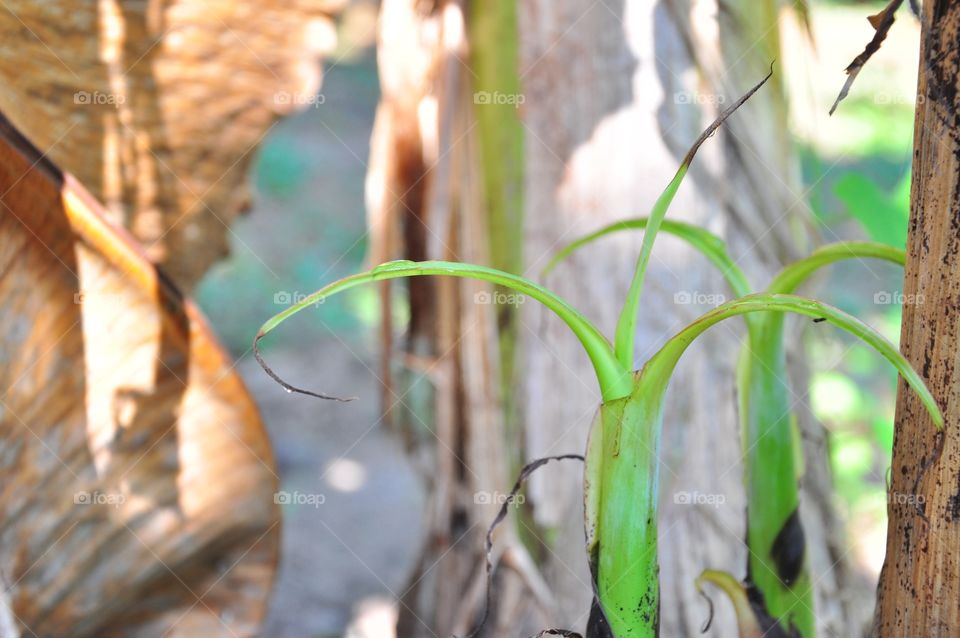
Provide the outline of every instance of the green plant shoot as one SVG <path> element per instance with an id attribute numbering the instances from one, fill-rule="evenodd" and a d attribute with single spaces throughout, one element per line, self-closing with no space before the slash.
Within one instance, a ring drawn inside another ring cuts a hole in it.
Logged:
<path id="1" fill-rule="evenodd" d="M 408 261 L 391 262 L 330 284 L 268 320 L 254 338 L 254 354 L 267 373 L 288 391 L 328 399 L 346 400 L 289 385 L 267 366 L 259 350 L 260 341 L 286 320 L 327 297 L 369 282 L 419 276 L 448 276 L 485 281 L 521 293 L 543 304 L 567 324 L 579 341 L 593 365 L 603 400 L 591 431 L 585 461 L 585 526 L 588 554 L 600 616 L 590 622 L 603 622 L 617 638 L 653 638 L 658 635 L 660 606 L 657 553 L 658 455 L 663 424 L 663 409 L 670 378 L 681 355 L 696 338 L 713 325 L 730 317 L 745 316 L 752 332 L 760 329 L 754 313 L 780 318 L 785 311 L 826 320 L 861 339 L 884 355 L 918 394 L 938 423 L 942 422 L 938 408 L 923 383 L 896 348 L 862 322 L 824 303 L 785 294 L 746 295 L 713 309 L 675 335 L 639 371 L 631 374 L 634 338 L 640 294 L 655 235 L 661 227 L 698 246 L 720 266 L 737 294 L 748 291 L 745 278 L 713 236 L 686 226 L 665 222 L 664 216 L 699 146 L 725 119 L 764 83 L 769 75 L 720 116 L 694 144 L 677 173 L 651 212 L 630 290 L 619 321 L 613 346 L 589 320 L 553 292 L 527 279 L 485 266 L 436 261 L 416 263 Z M 794 275 L 787 273 L 784 282 Z"/>
<path id="2" fill-rule="evenodd" d="M 760 593 L 765 604 L 764 612 L 779 622 L 784 630 L 793 628 L 805 638 L 815 637 L 812 586 L 806 561 L 806 542 L 798 511 L 799 502 L 797 461 L 801 456 L 789 399 L 784 343 L 784 314 L 773 313 L 748 320 L 748 337 L 744 344 L 738 369 L 738 381 L 748 503 L 748 523 L 747 542 L 750 549 L 746 580 Z M 784 269 L 768 286 L 769 293 L 791 293 L 817 270 L 840 260 L 873 258 L 903 265 L 904 252 L 886 245 L 869 242 L 844 242 L 826 246 Z M 750 286 L 741 270 L 731 261 L 721 238 L 695 226 L 665 221 L 662 229 L 686 241 L 702 253 L 721 271 L 735 295 L 742 296 L 749 292 Z M 613 223 L 575 241 L 560 250 L 544 270 L 545 275 L 576 250 L 596 240 L 621 230 L 647 228 L 648 218 L 636 218 Z"/>

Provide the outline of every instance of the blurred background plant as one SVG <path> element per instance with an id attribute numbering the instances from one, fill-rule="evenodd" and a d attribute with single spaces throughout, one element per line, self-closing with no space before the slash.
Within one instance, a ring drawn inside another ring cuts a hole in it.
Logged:
<path id="1" fill-rule="evenodd" d="M 826 239 L 868 238 L 900 248 L 905 248 L 910 200 L 911 162 L 919 48 L 919 21 L 908 11 L 901 11 L 884 45 L 859 76 L 852 92 L 832 117 L 822 106 L 834 99 L 837 87 L 824 79 L 836 74 L 838 63 L 855 57 L 872 31 L 863 16 L 882 10 L 885 2 L 823 1 L 812 4 L 817 57 L 800 60 L 790 58 L 791 69 L 805 69 L 787 74 L 794 103 L 795 133 L 801 142 L 804 178 L 813 211 Z M 893 440 L 893 418 L 896 388 L 893 374 L 863 347 L 824 333 L 809 341 L 808 350 L 814 372 L 811 385 L 812 406 L 817 417 L 831 430 L 831 463 L 841 511 L 846 513 L 848 538 L 860 563 L 873 579 L 882 565 L 886 541 L 886 483 Z M 828 274 L 821 285 L 824 298 L 868 321 L 897 344 L 900 335 L 902 270 L 883 264 L 846 263 Z M 859 270 L 865 267 L 888 283 L 874 295 L 845 293 L 857 290 Z M 785 52 L 796 51 L 785 41 Z"/>

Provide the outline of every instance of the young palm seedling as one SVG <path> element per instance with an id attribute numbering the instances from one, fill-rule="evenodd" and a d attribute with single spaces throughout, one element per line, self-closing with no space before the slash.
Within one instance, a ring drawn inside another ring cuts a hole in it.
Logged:
<path id="1" fill-rule="evenodd" d="M 297 388 L 280 379 L 264 362 L 259 350 L 259 341 L 287 319 L 331 295 L 374 281 L 429 275 L 468 278 L 490 282 L 527 295 L 553 311 L 575 334 L 594 367 L 602 399 L 589 436 L 585 460 L 584 500 L 587 555 L 593 577 L 596 602 L 588 632 L 598 636 L 652 638 L 658 635 L 660 609 L 657 553 L 658 457 L 666 392 L 672 372 L 684 351 L 702 333 L 724 319 L 742 315 L 756 324 L 755 313 L 795 313 L 830 322 L 860 338 L 886 356 L 939 421 L 938 409 L 922 382 L 896 348 L 868 326 L 837 309 L 817 301 L 777 292 L 742 296 L 707 313 L 673 336 L 639 371 L 632 371 L 637 317 L 645 272 L 658 230 L 690 230 L 691 236 L 717 248 L 704 234 L 663 221 L 665 214 L 700 145 L 766 81 L 767 77 L 725 111 L 694 143 L 677 173 L 651 210 L 635 272 L 612 344 L 575 308 L 546 288 L 520 276 L 477 265 L 436 261 L 415 263 L 407 261 L 392 262 L 330 284 L 264 323 L 254 341 L 254 355 L 267 372 L 287 390 L 330 399 L 337 398 Z M 740 277 L 738 295 L 750 292 L 745 279 Z M 721 260 L 722 254 L 714 249 L 713 256 Z"/>
<path id="2" fill-rule="evenodd" d="M 812 585 L 806 558 L 806 541 L 799 515 L 799 461 L 802 457 L 791 406 L 786 367 L 783 312 L 747 316 L 747 337 L 742 348 L 737 372 L 748 503 L 747 532 L 748 560 L 746 581 L 753 605 L 744 607 L 737 602 L 743 597 L 731 590 L 731 579 L 717 577 L 717 572 L 705 572 L 701 582 L 711 582 L 730 594 L 738 614 L 751 610 L 756 626 L 774 624 L 764 629 L 811 638 L 816 634 Z M 841 260 L 873 258 L 904 265 L 904 252 L 883 244 L 868 242 L 841 242 L 822 247 L 807 257 L 784 268 L 767 287 L 767 294 L 779 295 L 792 293 L 818 269 Z M 685 241 L 702 253 L 720 270 L 734 294 L 740 298 L 750 293 L 750 286 L 743 272 L 729 256 L 724 243 L 720 238 L 698 227 L 664 220 L 661 229 Z M 573 242 L 559 251 L 544 269 L 544 275 L 575 251 L 596 240 L 622 230 L 643 230 L 649 227 L 649 218 L 632 218 L 611 224 Z"/>

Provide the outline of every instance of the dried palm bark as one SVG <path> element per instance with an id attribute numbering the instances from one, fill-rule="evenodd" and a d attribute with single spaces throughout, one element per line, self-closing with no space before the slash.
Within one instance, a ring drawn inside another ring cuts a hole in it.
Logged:
<path id="1" fill-rule="evenodd" d="M 198 311 L 142 256 L 132 239 L 106 222 L 100 207 L 70 175 L 62 174 L 4 120 L 0 120 L 0 387 L 0 485 L 0 629 L 3 636 L 141 636 L 256 635 L 275 569 L 279 514 L 272 497 L 278 483 L 268 441 L 254 404 Z"/>
<path id="2" fill-rule="evenodd" d="M 331 18 L 348 0 L 295 0 L 274 4 L 245 0 L 103 0 L 91 2 L 9 0 L 0 9 L 0 110 L 57 164 L 73 174 L 107 207 L 107 219 L 130 230 L 154 263 L 162 265 L 180 287 L 188 292 L 207 268 L 227 252 L 229 223 L 247 206 L 246 175 L 256 147 L 280 116 L 311 104 L 320 84 L 319 56 L 330 51 L 336 39 Z"/>
<path id="3" fill-rule="evenodd" d="M 904 291 L 903 321 L 900 340 L 903 353 L 923 375 L 945 414 L 945 428 L 938 432 L 911 396 L 899 387 L 888 509 L 887 552 L 879 583 L 875 636 L 955 636 L 960 624 L 960 438 L 956 424 L 960 418 L 960 395 L 955 375 L 960 341 L 960 238 L 957 231 L 960 214 L 960 56 L 957 45 L 960 29 L 960 4 L 953 2 L 924 2 L 922 10 L 921 55 L 915 123 L 913 177 Z"/>
<path id="4" fill-rule="evenodd" d="M 411 316 L 404 341 L 395 347 L 389 310 L 384 313 L 384 405 L 407 438 L 412 454 L 421 460 L 431 495 L 426 513 L 427 531 L 418 564 L 401 598 L 398 634 L 404 638 L 469 634 L 484 608 L 484 531 L 497 512 L 497 494 L 514 480 L 509 461 L 518 457 L 504 426 L 498 333 L 503 318 L 490 288 L 470 282 L 421 278 L 408 282 Z M 373 137 L 367 191 L 372 263 L 393 259 L 444 259 L 489 262 L 493 248 L 488 235 L 498 232 L 487 213 L 490 192 L 477 150 L 491 141 L 479 138 L 498 123 L 478 124 L 473 109 L 475 51 L 467 48 L 468 17 L 492 8 L 493 2 L 470 7 L 463 1 L 386 0 L 382 3 L 378 52 L 382 93 Z M 539 612 L 537 629 L 550 620 L 550 593 L 513 528 L 504 525 L 498 533 L 495 555 L 501 566 L 496 575 L 498 589 L 487 630 L 491 636 L 523 633 L 513 622 L 533 608 Z M 502 38 L 516 38 L 508 24 L 488 23 L 491 47 L 510 46 Z M 390 376 L 391 352 L 401 349 L 406 369 Z M 382 298 L 389 309 L 391 291 L 384 285 Z M 503 231 L 518 243 L 516 225 Z"/>

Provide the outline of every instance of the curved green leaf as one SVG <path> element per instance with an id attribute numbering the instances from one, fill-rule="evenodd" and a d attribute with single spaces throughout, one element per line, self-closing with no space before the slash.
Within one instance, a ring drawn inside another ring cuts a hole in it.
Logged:
<path id="1" fill-rule="evenodd" d="M 676 174 L 656 201 L 651 211 L 633 276 L 624 306 L 621 311 L 615 333 L 614 347 L 617 358 L 624 367 L 632 369 L 637 318 L 641 292 L 654 241 L 669 207 L 698 150 L 705 140 L 712 136 L 725 120 L 753 95 L 772 75 L 772 64 L 770 73 L 719 115 L 703 132 L 689 149 Z"/>
<path id="2" fill-rule="evenodd" d="M 567 302 L 552 292 L 522 277 L 487 267 L 453 262 L 437 261 L 416 262 L 408 261 L 396 261 L 383 264 L 369 271 L 353 275 L 332 283 L 305 298 L 301 301 L 276 315 L 263 324 L 254 340 L 254 352 L 257 359 L 268 373 L 289 391 L 295 391 L 325 398 L 338 398 L 302 390 L 290 385 L 280 379 L 265 363 L 259 353 L 258 344 L 261 339 L 290 317 L 330 296 L 366 283 L 417 276 L 448 276 L 486 281 L 503 286 L 539 301 L 566 323 L 577 337 L 593 364 L 604 400 L 611 400 L 628 395 L 632 387 L 630 371 L 619 364 L 609 343 L 596 327 Z"/>
<path id="3" fill-rule="evenodd" d="M 806 257 L 787 266 L 776 276 L 766 290 L 771 293 L 782 294 L 791 294 L 818 269 L 845 259 L 880 259 L 901 265 L 905 264 L 905 252 L 901 249 L 874 242 L 839 242 L 823 246 Z"/>
<path id="4" fill-rule="evenodd" d="M 663 368 L 669 374 L 685 350 L 699 335 L 723 319 L 753 312 L 789 312 L 825 320 L 855 336 L 874 349 L 891 363 L 912 389 L 916 392 L 939 429 L 943 424 L 943 417 L 935 400 L 918 374 L 895 346 L 874 329 L 858 319 L 828 304 L 807 298 L 784 294 L 761 293 L 747 296 L 721 305 L 701 317 L 675 336 L 648 362 L 648 366 Z"/>
<path id="5" fill-rule="evenodd" d="M 729 255 L 725 242 L 716 235 L 695 225 L 666 219 L 662 221 L 661 230 L 685 241 L 702 254 L 718 269 L 727 282 L 736 297 L 746 296 L 751 293 L 752 289 L 744 273 Z M 601 228 L 570 243 L 555 254 L 547 265 L 541 272 L 542 276 L 546 276 L 561 262 L 579 249 L 599 239 L 623 230 L 644 230 L 650 221 L 648 217 L 638 217 L 619 221 Z"/>

